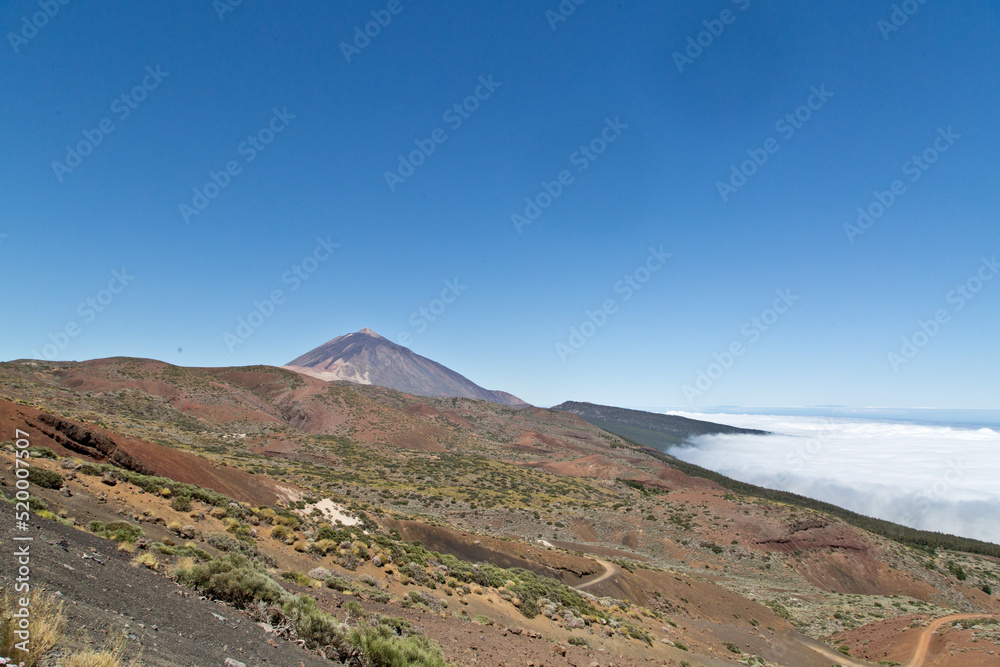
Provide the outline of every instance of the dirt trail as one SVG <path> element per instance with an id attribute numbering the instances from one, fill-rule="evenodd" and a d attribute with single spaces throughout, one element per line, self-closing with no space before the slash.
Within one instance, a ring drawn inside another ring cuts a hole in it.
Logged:
<path id="1" fill-rule="evenodd" d="M 921 633 L 914 654 L 902 667 L 924 667 L 928 657 L 928 653 L 933 634 L 944 625 L 954 621 L 982 618 L 1000 618 L 1000 617 L 987 614 L 956 614 L 934 619 Z M 830 659 L 835 660 L 835 664 L 841 664 L 850 667 L 871 667 L 872 663 L 846 656 L 823 644 L 803 637 L 798 639 L 800 643 L 814 651 Z"/>
<path id="2" fill-rule="evenodd" d="M 872 663 L 847 656 L 818 641 L 803 636 L 793 638 L 802 645 L 823 656 L 834 661 L 834 665 L 843 665 L 847 667 L 872 667 Z"/>
<path id="3" fill-rule="evenodd" d="M 621 570 L 620 566 L 611 562 L 598 558 L 593 559 L 605 568 L 605 572 L 596 578 L 592 580 L 579 584 L 574 587 L 578 590 L 584 589 L 620 574 Z"/>
<path id="4" fill-rule="evenodd" d="M 572 588 L 579 590 L 586 588 L 615 576 L 621 573 L 621 567 L 616 564 L 597 557 L 592 557 L 594 561 L 600 564 L 605 570 L 602 574 L 594 579 L 577 585 Z M 547 540 L 539 539 L 538 543 L 550 548 L 558 548 Z"/>
<path id="5" fill-rule="evenodd" d="M 933 621 L 922 632 L 915 652 L 913 656 L 903 667 L 922 667 L 926 661 L 928 652 L 933 635 L 941 626 L 954 621 L 974 619 L 977 618 L 1000 618 L 1000 616 L 995 616 L 987 614 L 957 614 L 939 618 Z"/>

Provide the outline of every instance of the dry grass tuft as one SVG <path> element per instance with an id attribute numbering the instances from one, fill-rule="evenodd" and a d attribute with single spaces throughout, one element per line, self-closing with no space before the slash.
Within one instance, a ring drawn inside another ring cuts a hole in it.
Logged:
<path id="1" fill-rule="evenodd" d="M 131 562 L 136 565 L 146 567 L 152 570 L 158 570 L 161 564 L 159 560 L 152 553 L 144 552 L 143 553 L 135 557 Z"/>
<path id="2" fill-rule="evenodd" d="M 21 608 L 17 603 L 21 596 L 12 590 L 6 589 L 0 599 L 0 653 L 24 664 L 28 667 L 33 667 L 59 643 L 65 623 L 65 617 L 62 610 L 63 602 L 40 590 L 33 590 L 29 596 L 29 620 L 30 640 L 27 653 L 14 647 L 21 639 L 14 633 L 18 629 L 19 621 L 13 614 Z"/>
<path id="3" fill-rule="evenodd" d="M 60 667 L 139 667 L 140 663 L 138 658 L 127 664 L 123 661 L 127 642 L 124 635 L 120 635 L 101 650 L 85 650 L 77 653 L 60 663 Z"/>

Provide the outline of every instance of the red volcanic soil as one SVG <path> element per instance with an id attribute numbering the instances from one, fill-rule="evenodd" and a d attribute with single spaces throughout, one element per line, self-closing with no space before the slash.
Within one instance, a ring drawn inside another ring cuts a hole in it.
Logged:
<path id="1" fill-rule="evenodd" d="M 120 434 L 89 424 L 82 423 L 8 401 L 0 401 L 0 423 L 9 424 L 12 436 L 15 428 L 28 432 L 32 446 L 48 447 L 61 456 L 74 456 L 97 463 L 112 463 L 139 473 L 155 475 L 213 490 L 235 499 L 257 505 L 274 505 L 280 495 L 280 485 L 262 476 L 256 476 L 222 464 L 216 464 L 206 458 L 146 441 L 124 437 Z"/>
<path id="2" fill-rule="evenodd" d="M 930 602 L 934 601 L 938 596 L 934 587 L 927 583 L 915 580 L 902 572 L 893 570 L 885 563 L 879 561 L 871 549 L 866 547 L 858 550 L 815 551 L 793 565 L 798 572 L 814 585 L 824 590 L 845 594 L 880 595 L 902 595 Z"/>
<path id="3" fill-rule="evenodd" d="M 441 416 L 441 413 L 436 409 L 425 403 L 416 403 L 416 404 L 406 407 L 403 411 L 411 415 L 431 418 Z"/>
<path id="4" fill-rule="evenodd" d="M 725 493 L 726 489 L 716 483 L 704 478 L 690 476 L 676 469 L 668 467 L 665 464 L 662 469 L 657 475 L 658 479 L 671 485 L 688 488 L 709 489 Z"/>
<path id="5" fill-rule="evenodd" d="M 520 434 L 514 443 L 518 445 L 528 445 L 533 446 L 538 443 L 545 447 L 554 448 L 559 448 L 563 446 L 561 442 L 555 438 L 531 431 L 527 431 Z"/>
<path id="6" fill-rule="evenodd" d="M 848 646 L 852 655 L 860 657 L 873 663 L 882 661 L 891 662 L 909 667 L 990 667 L 1000 664 L 996 645 L 988 641 L 977 641 L 973 630 L 954 625 L 956 620 L 969 619 L 974 624 L 979 619 L 998 618 L 974 614 L 956 614 L 939 618 L 931 618 L 921 615 L 909 615 L 872 623 L 839 633 L 830 638 L 835 644 Z"/>
<path id="7" fill-rule="evenodd" d="M 633 476 L 635 471 L 619 462 L 614 461 L 601 454 L 593 454 L 575 460 L 539 463 L 530 464 L 531 467 L 558 475 L 577 477 L 584 477 L 602 479 L 613 479 L 623 476 Z"/>

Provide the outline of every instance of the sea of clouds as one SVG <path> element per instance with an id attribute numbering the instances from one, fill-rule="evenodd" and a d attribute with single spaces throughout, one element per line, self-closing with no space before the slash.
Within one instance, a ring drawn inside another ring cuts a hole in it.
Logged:
<path id="1" fill-rule="evenodd" d="M 1000 544 L 1000 429 L 972 428 L 838 417 L 708 414 L 671 411 L 681 416 L 772 432 L 766 436 L 728 435 L 703 436 L 692 440 L 695 445 L 670 449 L 671 454 L 686 461 L 751 484 L 788 491 L 825 501 L 860 513 L 920 529 L 943 532 Z"/>

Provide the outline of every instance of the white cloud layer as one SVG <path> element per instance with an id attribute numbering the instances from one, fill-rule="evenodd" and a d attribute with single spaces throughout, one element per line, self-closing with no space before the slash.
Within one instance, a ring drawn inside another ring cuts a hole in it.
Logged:
<path id="1" fill-rule="evenodd" d="M 672 413 L 693 418 L 773 432 L 768 436 L 704 436 L 693 440 L 697 446 L 672 449 L 670 453 L 681 459 L 748 483 L 788 491 L 832 503 L 859 513 L 918 528 L 1000 543 L 1000 433 L 990 428 L 967 429 L 944 426 L 857 419 L 791 416 Z"/>

